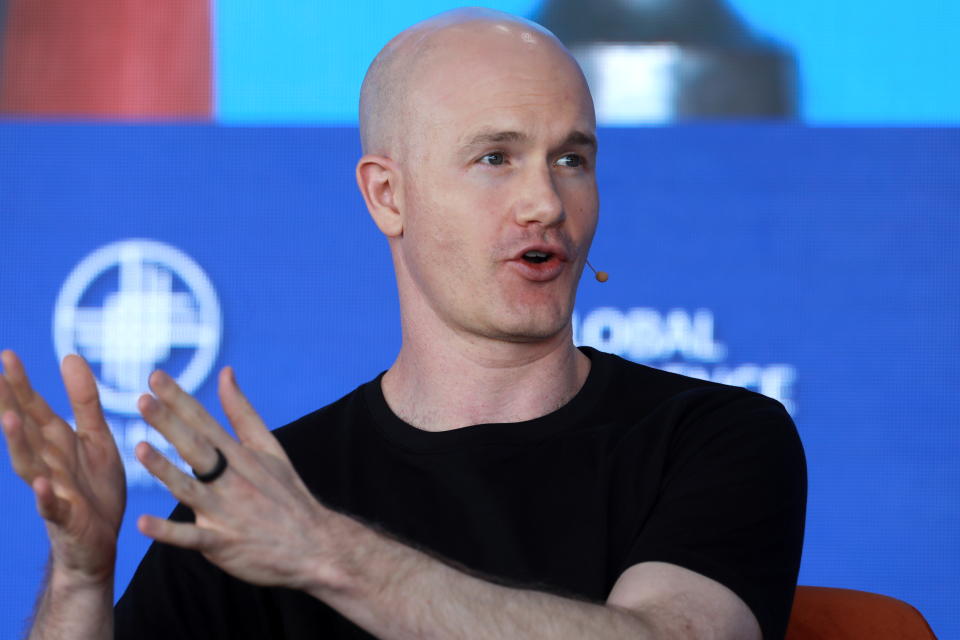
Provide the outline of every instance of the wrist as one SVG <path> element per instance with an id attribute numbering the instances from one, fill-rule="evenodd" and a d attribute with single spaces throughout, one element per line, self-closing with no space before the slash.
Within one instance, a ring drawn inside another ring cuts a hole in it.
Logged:
<path id="1" fill-rule="evenodd" d="M 105 590 L 112 594 L 114 585 L 114 572 L 111 564 L 111 569 L 91 573 L 85 570 L 65 566 L 51 558 L 48 570 L 48 583 L 51 589 L 66 593 L 79 593 L 84 592 L 99 593 Z"/>
<path id="2" fill-rule="evenodd" d="M 50 541 L 50 553 L 47 568 L 48 581 L 55 579 L 65 587 L 86 588 L 96 588 L 106 584 L 113 585 L 117 552 L 117 531 L 99 536 L 91 541 L 81 541 L 72 540 L 56 527 L 48 523 L 48 534 Z"/>
<path id="3" fill-rule="evenodd" d="M 308 572 L 306 576 L 304 590 L 315 597 L 325 600 L 331 597 L 355 595 L 363 591 L 364 585 L 370 582 L 369 570 L 377 563 L 377 557 L 385 542 L 385 538 L 369 527 L 343 514 L 331 512 L 328 522 L 324 523 L 325 543 L 318 546 L 320 550 L 307 566 Z"/>
<path id="4" fill-rule="evenodd" d="M 59 638 L 111 638 L 113 634 L 113 619 L 112 614 L 114 589 L 112 572 L 108 580 L 102 576 L 95 578 L 86 573 L 55 566 L 51 560 L 29 638 L 34 639 Z"/>

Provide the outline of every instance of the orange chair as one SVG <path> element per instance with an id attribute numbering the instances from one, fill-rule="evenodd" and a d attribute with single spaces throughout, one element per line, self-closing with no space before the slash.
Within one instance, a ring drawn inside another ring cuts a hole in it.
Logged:
<path id="1" fill-rule="evenodd" d="M 785 640 L 936 640 L 936 636 L 920 612 L 909 604 L 891 597 L 867 592 L 837 588 L 798 586 Z"/>

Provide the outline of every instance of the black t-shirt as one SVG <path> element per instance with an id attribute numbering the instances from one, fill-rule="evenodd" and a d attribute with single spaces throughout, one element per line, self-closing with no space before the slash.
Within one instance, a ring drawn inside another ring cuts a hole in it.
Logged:
<path id="1" fill-rule="evenodd" d="M 373 524 L 406 542 L 499 582 L 600 602 L 605 601 L 621 572 L 642 561 L 664 561 L 682 566 L 721 582 L 741 597 L 754 612 L 767 639 L 784 637 L 799 567 L 805 511 L 806 479 L 803 451 L 793 423 L 779 403 L 746 390 L 688 378 L 636 364 L 583 347 L 593 364 L 583 388 L 568 404 L 545 416 L 523 423 L 484 424 L 440 432 L 421 431 L 399 420 L 383 399 L 379 376 L 336 402 L 274 432 L 308 487 L 328 506 Z M 371 637 L 324 604 L 292 590 L 255 587 L 231 578 L 196 553 L 154 543 L 116 608 L 117 638 L 275 638 L 298 639 Z M 178 506 L 174 518 L 192 519 L 190 510 Z"/>

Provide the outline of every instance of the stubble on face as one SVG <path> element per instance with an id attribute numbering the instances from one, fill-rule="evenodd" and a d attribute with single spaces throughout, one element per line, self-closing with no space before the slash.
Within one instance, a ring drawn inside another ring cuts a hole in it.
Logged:
<path id="1" fill-rule="evenodd" d="M 507 207 L 494 189 L 488 199 L 463 190 L 456 180 L 443 180 L 442 169 L 411 183 L 415 185 L 408 193 L 410 210 L 415 217 L 402 254 L 406 269 L 432 310 L 449 327 L 489 339 L 513 342 L 531 342 L 553 337 L 567 327 L 574 300 L 579 270 L 572 266 L 586 248 L 570 237 L 566 230 L 555 227 L 518 227 L 507 217 L 506 223 L 498 223 Z M 508 263 L 525 249 L 534 245 L 561 245 L 571 262 L 560 278 L 547 282 L 531 282 L 517 276 Z"/>

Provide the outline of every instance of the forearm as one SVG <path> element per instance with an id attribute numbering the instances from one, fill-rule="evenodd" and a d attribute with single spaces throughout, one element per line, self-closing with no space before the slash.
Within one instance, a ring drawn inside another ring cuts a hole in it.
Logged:
<path id="1" fill-rule="evenodd" d="M 351 536 L 356 553 L 340 567 L 337 586 L 324 585 L 310 592 L 377 637 L 392 640 L 441 638 L 445 639 L 472 638 L 635 638 L 639 640 L 655 637 L 651 625 L 638 614 L 621 608 L 571 599 L 543 592 L 498 585 L 467 574 L 416 550 L 363 527 Z"/>
<path id="2" fill-rule="evenodd" d="M 74 579 L 52 568 L 49 573 L 38 602 L 28 640 L 107 640 L 113 638 L 113 587 L 112 580 L 96 583 Z"/>

